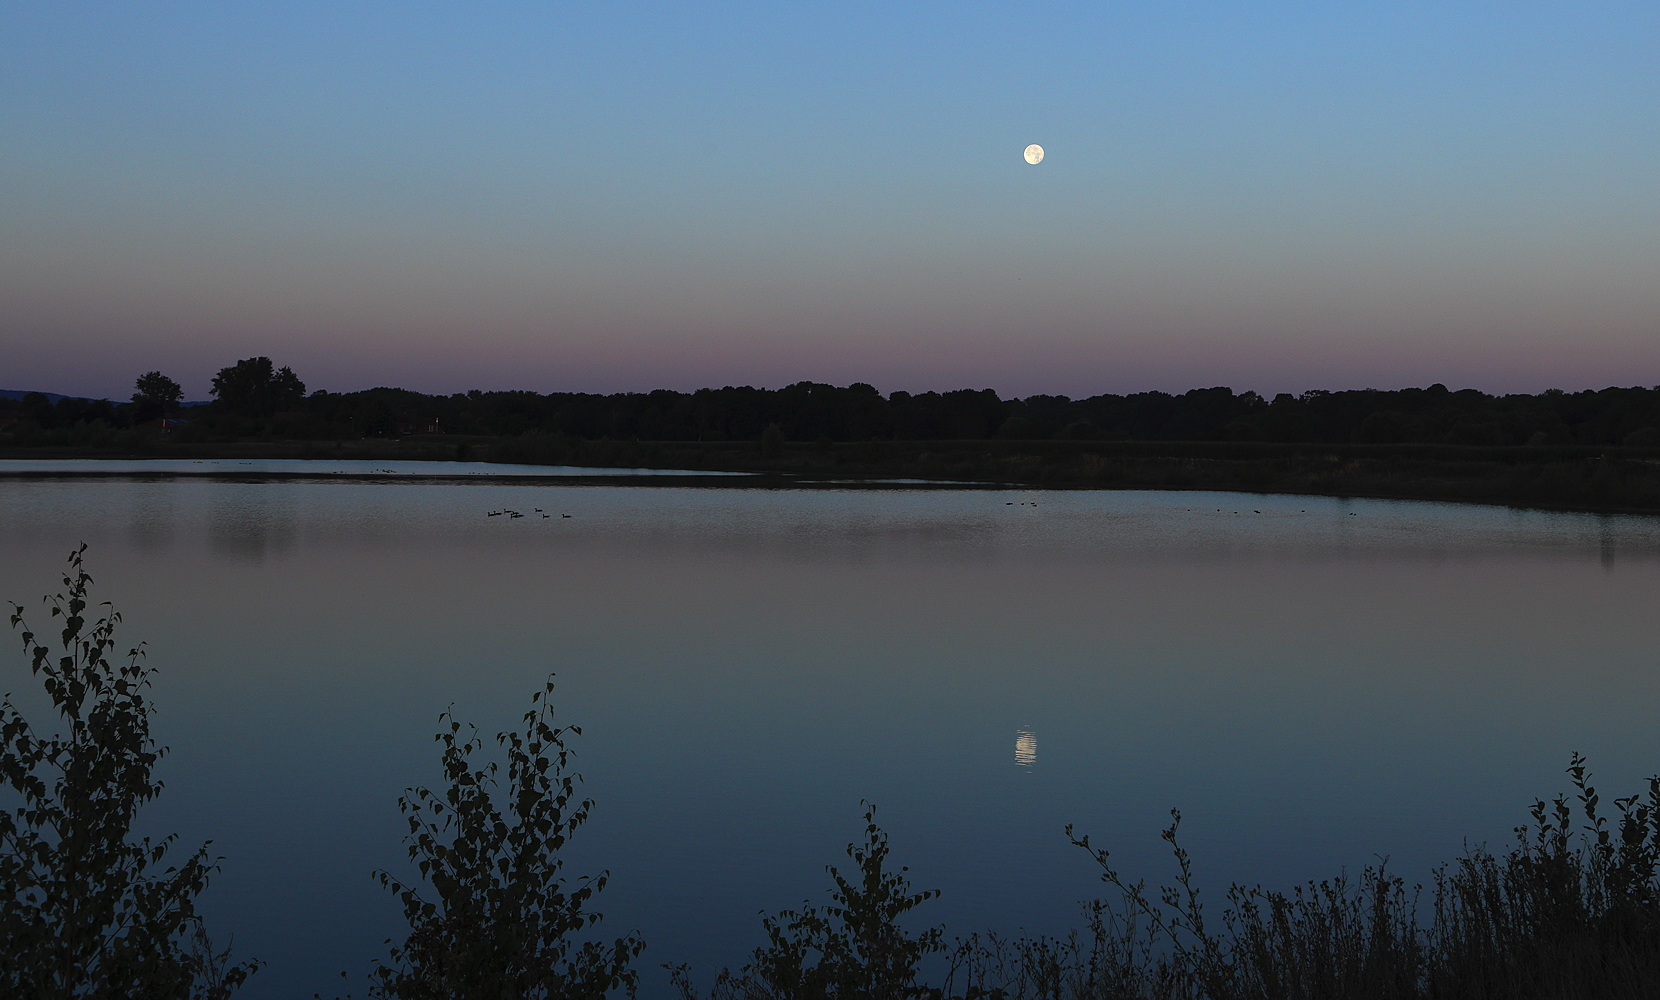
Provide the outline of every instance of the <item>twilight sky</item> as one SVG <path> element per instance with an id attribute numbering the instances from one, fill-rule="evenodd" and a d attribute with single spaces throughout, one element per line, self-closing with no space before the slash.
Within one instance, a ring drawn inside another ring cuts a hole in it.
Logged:
<path id="1" fill-rule="evenodd" d="M 969 387 L 1075 395 L 1220 385 L 1265 392 L 1444 384 L 1502 392 L 1660 383 L 1660 8 L 1651 3 L 1485 3 L 691 4 L 175 3 L 9 3 L 0 8 L 0 387 L 126 398 L 137 373 L 159 367 L 204 399 L 214 370 L 257 353 L 292 366 L 311 388 L 620 390 L 865 381 L 884 391 Z M 1041 166 L 1021 159 L 1033 141 L 1048 151 Z"/>

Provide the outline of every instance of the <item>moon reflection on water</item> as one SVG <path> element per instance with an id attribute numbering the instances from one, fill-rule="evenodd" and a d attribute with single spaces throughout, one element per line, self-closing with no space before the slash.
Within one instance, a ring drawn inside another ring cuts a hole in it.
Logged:
<path id="1" fill-rule="evenodd" d="M 1037 746 L 1035 734 L 1031 730 L 1021 729 L 1017 731 L 1015 743 L 1015 762 L 1017 766 L 1028 767 L 1035 763 Z"/>

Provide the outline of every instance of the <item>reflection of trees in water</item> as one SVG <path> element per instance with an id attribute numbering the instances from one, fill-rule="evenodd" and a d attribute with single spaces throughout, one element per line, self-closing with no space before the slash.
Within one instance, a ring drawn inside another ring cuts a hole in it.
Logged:
<path id="1" fill-rule="evenodd" d="M 209 547 L 212 555 L 232 561 L 259 564 L 269 554 L 284 553 L 294 549 L 298 533 L 293 519 L 282 513 L 238 505 L 216 509 L 211 518 L 209 530 Z"/>
<path id="2" fill-rule="evenodd" d="M 126 532 L 129 544 L 138 551 L 147 554 L 164 553 L 172 548 L 176 539 L 176 525 L 182 520 L 176 496 L 172 490 L 163 489 L 149 492 L 138 498 L 132 507 L 132 513 Z"/>
<path id="3" fill-rule="evenodd" d="M 173 546 L 175 539 L 171 518 L 161 516 L 136 518 L 129 526 L 127 533 L 129 543 L 134 549 L 147 554 L 152 554 L 167 551 Z"/>

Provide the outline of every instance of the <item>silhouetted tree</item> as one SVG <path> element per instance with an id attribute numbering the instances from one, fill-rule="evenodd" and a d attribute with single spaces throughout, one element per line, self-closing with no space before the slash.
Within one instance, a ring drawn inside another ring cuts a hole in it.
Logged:
<path id="1" fill-rule="evenodd" d="M 151 773 L 167 749 L 155 745 L 148 728 L 154 709 L 146 697 L 153 671 L 145 664 L 142 646 L 128 651 L 125 666 L 114 665 L 117 612 L 89 622 L 91 579 L 81 564 L 84 544 L 70 555 L 64 591 L 48 599 L 52 617 L 62 619 L 59 656 L 26 625 L 23 607 L 14 605 L 11 622 L 68 733 L 37 732 L 7 697 L 0 703 L 0 767 L 10 808 L 0 812 L 0 995 L 35 1000 L 142 998 L 161 1000 L 217 1000 L 230 995 L 254 970 L 255 964 L 233 966 L 208 943 L 194 905 L 216 868 L 204 845 L 178 865 L 157 873 L 176 837 L 131 840 L 131 829 L 139 808 L 156 798 L 163 786 Z"/>
<path id="2" fill-rule="evenodd" d="M 608 943 L 573 940 L 602 920 L 586 907 L 607 882 L 607 872 L 566 883 L 560 851 L 587 818 L 594 803 L 575 795 L 580 776 L 567 771 L 569 752 L 563 738 L 580 729 L 552 725 L 551 678 L 523 718 L 523 730 L 498 734 L 497 742 L 508 750 L 503 806 L 492 797 L 502 783 L 497 762 L 475 769 L 472 757 L 484 743 L 446 712 L 439 719 L 448 725 L 437 734 L 448 788 L 440 794 L 423 787 L 411 789 L 398 803 L 409 824 L 408 853 L 430 890 L 431 898 L 385 871 L 377 873 L 382 884 L 400 897 L 411 931 L 405 942 L 390 951 L 391 962 L 374 969 L 371 996 L 400 1000 L 591 1000 L 617 988 L 635 989 L 638 975 L 629 966 L 645 945 L 635 934 Z"/>
<path id="3" fill-rule="evenodd" d="M 822 909 L 805 902 L 800 909 L 762 917 L 769 941 L 736 976 L 723 969 L 710 994 L 711 1000 L 903 1000 L 932 993 L 918 981 L 919 965 L 927 955 L 944 950 L 942 927 L 933 927 L 913 936 L 900 925 L 901 917 L 940 893 L 935 889 L 912 894 L 906 866 L 893 871 L 886 868 L 890 850 L 887 834 L 875 822 L 875 806 L 866 803 L 864 843 L 847 845 L 846 854 L 858 868 L 848 878 L 836 866 L 825 866 L 832 881 L 831 905 Z M 671 981 L 685 1000 L 698 997 L 687 966 L 669 966 Z"/>
<path id="4" fill-rule="evenodd" d="M 279 411 L 297 408 L 305 397 L 305 385 L 288 366 L 273 370 L 273 362 L 266 356 L 240 360 L 236 365 L 220 370 L 212 382 L 212 393 L 218 401 L 237 414 L 252 417 L 268 417 Z"/>
<path id="5" fill-rule="evenodd" d="M 131 399 L 138 408 L 138 414 L 134 417 L 135 422 L 144 422 L 166 414 L 176 408 L 182 398 L 183 393 L 180 385 L 159 371 L 151 371 L 138 377 L 135 383 L 136 390 Z"/>

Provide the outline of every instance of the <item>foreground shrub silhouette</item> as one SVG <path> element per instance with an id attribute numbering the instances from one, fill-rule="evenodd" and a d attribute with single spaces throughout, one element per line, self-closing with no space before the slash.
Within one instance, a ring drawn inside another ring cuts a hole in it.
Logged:
<path id="1" fill-rule="evenodd" d="M 130 840 L 136 812 L 164 788 L 152 771 L 167 751 L 149 736 L 153 706 L 146 698 L 153 674 L 141 645 L 128 651 L 125 666 L 112 663 L 119 612 L 88 622 L 92 579 L 83 567 L 84 544 L 70 554 L 62 592 L 46 598 L 51 617 L 61 619 L 60 656 L 26 624 L 23 607 L 14 604 L 11 623 L 67 732 L 47 735 L 37 731 L 7 696 L 0 703 L 0 765 L 8 808 L 0 810 L 0 995 L 37 1000 L 68 998 L 226 998 L 247 979 L 258 963 L 230 964 L 229 949 L 215 951 L 195 910 L 195 899 L 218 866 L 209 859 L 205 844 L 179 865 L 157 872 L 177 838 Z"/>
<path id="2" fill-rule="evenodd" d="M 894 873 L 885 869 L 890 850 L 887 835 L 875 822 L 875 806 L 867 804 L 864 844 L 849 844 L 845 851 L 859 869 L 852 881 L 833 866 L 825 867 L 832 880 L 831 905 L 822 910 L 809 904 L 762 919 L 770 944 L 753 952 L 752 962 L 735 975 L 722 969 L 710 995 L 713 1000 L 818 1000 L 822 998 L 866 998 L 886 1000 L 920 996 L 930 992 L 917 983 L 919 964 L 926 955 L 942 950 L 942 928 L 930 928 L 913 937 L 899 925 L 900 917 L 940 893 L 935 889 L 912 894 L 904 866 Z M 698 997 L 686 965 L 670 967 L 672 983 L 686 1000 Z"/>
<path id="3" fill-rule="evenodd" d="M 411 932 L 372 973 L 370 996 L 406 1000 L 531 1000 L 535 998 L 596 998 L 621 987 L 633 991 L 638 975 L 630 966 L 645 944 L 633 933 L 608 944 L 574 939 L 603 919 L 586 906 L 607 882 L 608 872 L 567 885 L 559 852 L 589 816 L 593 800 L 576 798 L 580 775 L 569 772 L 565 735 L 581 733 L 576 726 L 556 728 L 551 721 L 551 678 L 523 717 L 523 730 L 500 733 L 496 739 L 507 751 L 505 782 L 495 761 L 476 769 L 472 757 L 484 747 L 473 728 L 467 730 L 447 712 L 440 716 L 441 763 L 448 785 L 441 795 L 423 787 L 408 790 L 398 803 L 409 824 L 408 851 L 432 897 L 385 871 L 375 873 L 382 884 L 400 897 Z M 491 796 L 505 791 L 505 811 Z"/>
<path id="4" fill-rule="evenodd" d="M 1285 892 L 1235 884 L 1228 891 L 1219 926 L 1208 924 L 1189 856 L 1178 840 L 1180 812 L 1161 836 L 1170 844 L 1177 866 L 1176 881 L 1152 894 L 1142 882 L 1128 882 L 1084 836 L 1071 841 L 1090 854 L 1119 895 L 1117 904 L 1092 903 L 1088 933 L 1063 939 L 969 939 L 956 950 L 943 993 L 968 998 L 1134 998 L 1230 1000 L 1405 1000 L 1537 1000 L 1654 998 L 1660 993 L 1660 778 L 1649 778 L 1647 794 L 1616 799 L 1617 821 L 1603 815 L 1583 758 L 1576 754 L 1567 770 L 1577 791 L 1580 828 L 1575 832 L 1575 808 L 1565 796 L 1532 805 L 1532 824 L 1517 827 L 1515 845 L 1500 855 L 1479 848 L 1436 872 L 1427 922 L 1420 919 L 1421 892 L 1379 866 Z"/>
<path id="5" fill-rule="evenodd" d="M 1208 919 L 1190 857 L 1179 841 L 1180 812 L 1162 834 L 1177 862 L 1174 883 L 1153 890 L 1120 874 L 1087 836 L 1066 836 L 1093 859 L 1116 898 L 1085 903 L 1085 928 L 1058 938 L 976 934 L 956 942 L 938 988 L 919 983 L 916 966 L 924 955 L 940 949 L 940 928 L 909 939 L 894 922 L 933 893 L 911 894 L 903 877 L 884 873 L 888 843 L 868 813 L 866 845 L 848 848 L 864 878 L 853 884 L 832 868 L 834 906 L 821 913 L 810 906 L 763 920 L 770 940 L 739 973 L 720 972 L 709 1000 L 930 997 L 969 1000 L 1634 1000 L 1660 998 L 1660 776 L 1648 779 L 1647 793 L 1616 799 L 1617 817 L 1605 816 L 1583 758 L 1575 754 L 1568 770 L 1579 800 L 1536 801 L 1510 849 L 1496 854 L 1480 847 L 1435 872 L 1429 896 L 1379 865 L 1284 892 L 1259 886 L 1231 885 L 1219 917 Z M 682 1000 L 698 998 L 686 965 L 668 967 Z"/>

